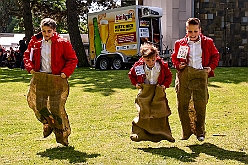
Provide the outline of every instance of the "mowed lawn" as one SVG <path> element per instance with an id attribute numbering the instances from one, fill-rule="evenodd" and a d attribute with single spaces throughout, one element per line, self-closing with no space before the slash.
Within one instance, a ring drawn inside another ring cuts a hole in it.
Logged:
<path id="1" fill-rule="evenodd" d="M 158 143 L 148 142 L 132 142 L 129 137 L 131 132 L 131 123 L 133 119 L 137 114 L 134 103 L 137 91 L 131 84 L 127 76 L 128 70 L 117 70 L 101 71 L 90 68 L 77 68 L 69 80 L 70 88 L 70 94 L 66 104 L 66 108 L 69 118 L 72 130 L 69 140 L 69 146 L 65 147 L 57 143 L 53 134 L 45 139 L 42 136 L 42 125 L 35 117 L 33 111 L 27 106 L 26 97 L 31 76 L 24 70 L 16 69 L 0 68 L 0 140 L 1 144 L 0 149 L 0 164 L 21 165 L 37 164 L 40 165 L 57 165 L 74 164 L 78 165 L 89 164 L 119 165 L 120 164 L 147 164 L 158 165 L 162 164 L 171 165 L 184 164 L 217 165 L 228 164 L 232 165 L 248 164 L 248 67 L 232 67 L 224 68 L 220 67 L 215 70 L 216 77 L 209 79 L 209 90 L 210 98 L 207 107 L 206 128 L 207 134 L 204 142 L 198 142 L 195 136 L 191 136 L 189 140 L 185 141 L 180 141 L 181 133 L 181 128 L 176 105 L 176 94 L 174 89 L 175 69 L 171 69 L 173 73 L 173 82 L 170 88 L 166 90 L 167 96 L 172 113 L 169 120 L 173 136 L 176 140 L 175 144 L 167 141 L 162 141 Z"/>

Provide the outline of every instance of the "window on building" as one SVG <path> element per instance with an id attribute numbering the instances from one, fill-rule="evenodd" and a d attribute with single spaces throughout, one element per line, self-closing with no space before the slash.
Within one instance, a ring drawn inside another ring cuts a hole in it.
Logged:
<path id="1" fill-rule="evenodd" d="M 136 5 L 136 1 L 137 1 L 138 5 L 143 5 L 143 0 L 125 0 L 121 0 L 121 5 L 122 7 L 127 6 Z"/>

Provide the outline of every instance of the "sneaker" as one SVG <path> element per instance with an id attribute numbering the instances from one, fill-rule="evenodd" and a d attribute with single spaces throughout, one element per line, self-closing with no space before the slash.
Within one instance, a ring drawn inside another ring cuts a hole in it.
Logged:
<path id="1" fill-rule="evenodd" d="M 198 140 L 202 142 L 203 141 L 205 140 L 204 136 L 201 136 L 197 138 Z"/>
<path id="2" fill-rule="evenodd" d="M 58 136 L 56 136 L 56 142 L 61 144 L 65 146 L 68 146 L 69 145 L 68 141 L 68 137 Z"/>
<path id="3" fill-rule="evenodd" d="M 130 140 L 137 142 L 141 141 L 138 136 L 137 134 L 131 134 L 130 138 L 132 139 Z"/>

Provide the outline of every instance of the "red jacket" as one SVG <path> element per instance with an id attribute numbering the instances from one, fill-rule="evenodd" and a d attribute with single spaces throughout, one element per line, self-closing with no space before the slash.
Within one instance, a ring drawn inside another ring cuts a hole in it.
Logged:
<path id="1" fill-rule="evenodd" d="M 211 72 L 209 73 L 209 77 L 213 77 L 214 75 L 214 74 L 213 70 L 218 66 L 219 58 L 219 53 L 217 49 L 214 44 L 212 39 L 203 35 L 204 34 L 200 34 L 201 39 L 202 55 L 202 66 L 205 67 L 209 67 L 211 68 Z M 172 55 L 172 61 L 176 69 L 179 70 L 179 66 L 180 62 L 184 62 L 188 63 L 189 55 L 189 51 L 191 50 L 188 51 L 187 60 L 179 58 L 177 58 L 178 51 L 180 46 L 188 46 L 187 37 L 186 35 L 185 37 L 175 42 L 174 51 Z"/>
<path id="2" fill-rule="evenodd" d="M 52 44 L 51 47 L 51 64 L 52 74 L 56 75 L 60 75 L 62 73 L 66 73 L 64 74 L 68 77 L 73 73 L 75 68 L 76 68 L 78 60 L 72 46 L 69 41 L 66 40 L 60 37 L 59 37 L 58 33 L 54 33 L 53 37 L 51 37 Z M 38 34 L 32 37 L 29 43 L 28 48 L 24 53 L 24 61 L 25 67 L 29 73 L 33 68 L 36 72 L 40 71 L 41 64 L 40 66 L 41 60 L 41 46 L 43 37 L 41 32 Z"/>
<path id="3" fill-rule="evenodd" d="M 172 74 L 169 68 L 167 63 L 164 62 L 161 58 L 157 56 L 156 62 L 160 62 L 159 63 L 161 67 L 160 73 L 158 79 L 158 83 L 159 85 L 163 85 L 167 88 L 169 88 L 170 85 L 172 80 Z M 145 74 L 139 75 L 137 75 L 135 71 L 135 67 L 143 65 L 145 65 L 145 63 L 143 57 L 141 57 L 134 65 L 130 70 L 128 74 L 129 78 L 130 78 L 131 82 L 135 87 L 137 85 L 135 84 L 140 84 L 144 83 L 145 77 L 146 76 Z"/>

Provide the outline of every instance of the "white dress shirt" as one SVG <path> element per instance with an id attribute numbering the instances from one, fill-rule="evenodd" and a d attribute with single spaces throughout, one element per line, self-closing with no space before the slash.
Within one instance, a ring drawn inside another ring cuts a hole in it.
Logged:
<path id="1" fill-rule="evenodd" d="M 196 69 L 203 69 L 202 64 L 202 52 L 201 43 L 201 39 L 195 42 L 196 41 L 190 41 L 188 38 L 188 45 L 190 49 L 189 50 L 189 61 L 188 66 L 190 66 Z"/>
<path id="2" fill-rule="evenodd" d="M 157 62 L 156 61 L 154 67 L 150 69 L 150 68 L 147 67 L 147 65 L 144 65 L 144 70 L 146 75 L 145 84 L 157 84 L 159 75 L 160 73 L 161 67 L 159 63 Z"/>
<path id="3" fill-rule="evenodd" d="M 52 73 L 51 64 L 51 46 L 52 42 L 51 40 L 45 41 L 43 38 L 41 49 L 41 70 L 40 70 L 41 72 Z"/>

